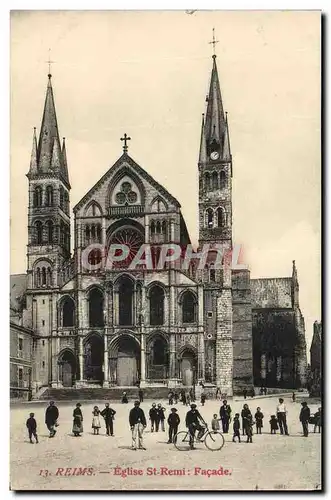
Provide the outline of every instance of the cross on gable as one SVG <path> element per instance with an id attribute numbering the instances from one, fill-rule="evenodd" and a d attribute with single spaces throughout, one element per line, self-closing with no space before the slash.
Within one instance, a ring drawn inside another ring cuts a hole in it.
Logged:
<path id="1" fill-rule="evenodd" d="M 130 136 L 129 138 L 126 133 L 124 133 L 124 137 L 120 138 L 121 141 L 124 141 L 123 150 L 124 154 L 125 153 L 129 150 L 128 149 L 127 141 L 131 140 Z"/>

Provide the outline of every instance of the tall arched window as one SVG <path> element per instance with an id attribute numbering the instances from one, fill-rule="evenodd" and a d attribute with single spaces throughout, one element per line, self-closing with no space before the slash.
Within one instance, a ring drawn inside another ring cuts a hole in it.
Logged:
<path id="1" fill-rule="evenodd" d="M 89 326 L 103 326 L 104 324 L 103 309 L 104 299 L 103 295 L 101 291 L 93 287 L 89 294 Z"/>
<path id="2" fill-rule="evenodd" d="M 38 244 L 42 244 L 43 240 L 43 226 L 41 222 L 39 221 L 38 220 L 35 224 L 35 235 L 36 243 Z"/>
<path id="3" fill-rule="evenodd" d="M 34 195 L 33 204 L 35 207 L 39 207 L 42 206 L 42 190 L 41 186 L 37 186 L 34 191 Z"/>
<path id="4" fill-rule="evenodd" d="M 60 225 L 60 243 L 63 247 L 64 246 L 65 238 L 65 226 L 63 222 L 61 222 Z"/>
<path id="5" fill-rule="evenodd" d="M 41 285 L 41 276 L 40 269 L 39 267 L 35 269 L 35 287 L 39 288 Z"/>
<path id="6" fill-rule="evenodd" d="M 214 264 L 210 264 L 209 271 L 209 281 L 211 282 L 215 282 L 216 278 L 216 274 L 214 266 Z"/>
<path id="7" fill-rule="evenodd" d="M 151 234 L 152 235 L 154 235 L 156 230 L 155 222 L 153 221 L 152 220 L 150 228 Z"/>
<path id="8" fill-rule="evenodd" d="M 47 234 L 47 242 L 50 244 L 54 243 L 53 242 L 53 233 L 54 225 L 52 221 L 48 221 L 46 222 Z"/>
<path id="9" fill-rule="evenodd" d="M 63 211 L 64 209 L 64 190 L 62 186 L 60 188 L 60 207 Z"/>
<path id="10" fill-rule="evenodd" d="M 210 190 L 211 186 L 211 180 L 209 172 L 206 172 L 205 177 L 205 188 L 208 192 Z"/>
<path id="11" fill-rule="evenodd" d="M 96 232 L 94 223 L 91 227 L 91 238 L 92 242 L 95 242 L 96 236 Z"/>
<path id="12" fill-rule="evenodd" d="M 46 189 L 46 206 L 53 206 L 53 187 L 51 186 L 47 186 Z"/>
<path id="13" fill-rule="evenodd" d="M 134 285 L 131 279 L 124 275 L 120 280 L 118 288 L 119 308 L 119 325 L 133 325 L 133 303 Z"/>
<path id="14" fill-rule="evenodd" d="M 151 288 L 150 293 L 150 325 L 160 325 L 164 324 L 164 290 L 160 286 L 156 285 Z"/>
<path id="15" fill-rule="evenodd" d="M 162 365 L 167 365 L 168 362 L 167 357 L 167 343 L 164 339 L 163 337 L 156 337 L 153 344 L 152 359 L 152 364 L 155 365 L 161 366 Z"/>
<path id="16" fill-rule="evenodd" d="M 41 285 L 44 286 L 47 284 L 47 277 L 46 268 L 44 267 L 42 267 L 41 274 Z"/>
<path id="17" fill-rule="evenodd" d="M 52 286 L 52 270 L 49 266 L 47 269 L 47 286 L 50 287 Z"/>
<path id="18" fill-rule="evenodd" d="M 212 208 L 208 208 L 206 212 L 206 227 L 211 228 L 213 227 L 214 223 L 214 212 Z"/>
<path id="19" fill-rule="evenodd" d="M 69 196 L 67 191 L 64 191 L 64 211 L 67 213 L 69 213 Z"/>
<path id="20" fill-rule="evenodd" d="M 217 190 L 219 186 L 218 185 L 218 174 L 217 172 L 213 172 L 212 175 L 212 188 L 213 190 Z"/>
<path id="21" fill-rule="evenodd" d="M 220 207 L 219 207 L 216 212 L 217 214 L 217 226 L 220 227 L 225 227 L 226 225 L 226 216 L 224 208 Z"/>
<path id="22" fill-rule="evenodd" d="M 162 229 L 161 227 L 162 231 L 162 235 L 163 233 L 165 236 L 166 232 L 167 225 L 166 221 L 162 221 Z"/>
<path id="23" fill-rule="evenodd" d="M 220 173 L 220 187 L 223 188 L 226 186 L 226 175 L 223 169 Z"/>
<path id="24" fill-rule="evenodd" d="M 98 243 L 101 243 L 102 239 L 102 235 L 101 226 L 100 224 L 97 224 L 96 230 L 97 240 Z"/>
<path id="25" fill-rule="evenodd" d="M 65 327 L 70 327 L 74 326 L 75 320 L 75 305 L 73 300 L 69 297 L 67 297 L 63 303 L 62 310 L 62 326 Z"/>
<path id="26" fill-rule="evenodd" d="M 90 229 L 89 225 L 86 225 L 85 228 L 85 237 L 86 243 L 87 245 L 90 241 Z"/>
<path id="27" fill-rule="evenodd" d="M 160 221 L 157 221 L 156 226 L 156 233 L 159 234 L 161 233 L 161 225 Z"/>
<path id="28" fill-rule="evenodd" d="M 196 303 L 194 295 L 190 292 L 188 291 L 183 294 L 182 301 L 182 315 L 183 323 L 192 323 L 196 321 Z"/>

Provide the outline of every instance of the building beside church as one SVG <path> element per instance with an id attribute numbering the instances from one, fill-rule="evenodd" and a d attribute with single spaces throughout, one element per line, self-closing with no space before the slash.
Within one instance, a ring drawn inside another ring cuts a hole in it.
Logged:
<path id="1" fill-rule="evenodd" d="M 206 265 L 201 269 L 193 264 L 186 270 L 181 266 L 182 256 L 175 262 L 167 262 L 163 269 L 128 268 L 142 244 L 150 244 L 154 263 L 158 260 L 162 245 L 172 243 L 184 249 L 191 243 L 179 201 L 175 198 L 129 155 L 126 134 L 122 154 L 115 163 L 83 197 L 73 209 L 74 225 L 74 247 L 71 253 L 70 171 L 65 141 L 60 142 L 51 77 L 49 73 L 43 116 L 39 134 L 34 130 L 30 167 L 27 176 L 29 185 L 27 275 L 20 275 L 19 322 L 30 342 L 30 353 L 26 360 L 34 394 L 40 387 L 133 386 L 139 382 L 143 387 L 166 383 L 168 387 L 191 386 L 200 382 L 213 384 L 229 395 L 262 384 L 271 387 L 298 387 L 305 384 L 306 352 L 304 321 L 299 307 L 297 270 L 294 263 L 291 277 L 251 280 L 249 269 L 233 269 L 224 262 L 220 269 L 216 264 L 217 251 L 227 254 L 232 250 L 232 181 L 234 173 L 227 116 L 223 108 L 216 58 L 214 54 L 205 115 L 202 120 L 198 166 L 199 180 L 198 214 L 199 220 L 199 250 L 208 244 L 210 249 Z M 130 251 L 126 259 L 109 268 L 103 265 L 96 270 L 84 265 L 85 256 L 92 268 L 104 263 L 106 253 L 102 249 L 125 244 Z"/>

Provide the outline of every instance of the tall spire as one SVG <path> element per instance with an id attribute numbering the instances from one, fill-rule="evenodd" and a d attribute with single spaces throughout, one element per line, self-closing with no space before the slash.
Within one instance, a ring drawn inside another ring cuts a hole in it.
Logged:
<path id="1" fill-rule="evenodd" d="M 65 138 L 63 136 L 62 151 L 62 161 L 63 159 L 62 166 L 62 173 L 64 178 L 68 183 L 69 185 L 69 178 L 67 161 L 66 148 L 65 142 Z"/>
<path id="2" fill-rule="evenodd" d="M 222 140 L 225 130 L 225 119 L 220 88 L 218 73 L 216 62 L 216 55 L 212 56 L 213 60 L 213 64 L 209 92 L 207 99 L 207 106 L 205 126 L 205 131 L 207 143 L 214 141 L 219 145 L 222 146 Z"/>
<path id="3" fill-rule="evenodd" d="M 38 148 L 38 170 L 41 172 L 46 172 L 51 168 L 51 164 L 53 152 L 53 149 L 55 138 L 60 145 L 58 128 L 55 108 L 53 92 L 51 81 L 51 74 L 48 74 L 48 82 L 43 115 L 40 132 Z"/>
<path id="4" fill-rule="evenodd" d="M 200 148 L 199 159 L 199 163 L 202 163 L 207 161 L 206 141 L 205 134 L 204 115 L 203 113 L 202 116 L 201 135 Z"/>
<path id="5" fill-rule="evenodd" d="M 33 175 L 33 173 L 37 173 L 38 166 L 37 159 L 37 142 L 36 133 L 36 129 L 34 126 L 33 138 L 33 142 L 31 155 L 30 164 L 30 171 Z"/>

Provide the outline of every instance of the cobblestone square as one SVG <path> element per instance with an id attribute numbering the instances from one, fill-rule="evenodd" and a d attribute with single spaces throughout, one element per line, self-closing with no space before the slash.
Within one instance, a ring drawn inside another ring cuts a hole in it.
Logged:
<path id="1" fill-rule="evenodd" d="M 56 403 L 60 412 L 58 431 L 54 439 L 49 439 L 47 429 L 44 423 L 44 414 L 47 403 L 36 402 L 23 404 L 16 404 L 11 407 L 11 490 L 110 490 L 114 489 L 141 490 L 294 490 L 313 490 L 321 488 L 321 435 L 311 433 L 308 438 L 303 438 L 298 417 L 301 405 L 286 398 L 290 436 L 270 435 L 269 423 L 270 415 L 276 412 L 277 397 L 246 399 L 253 414 L 259 405 L 264 413 L 264 424 L 262 435 L 253 435 L 253 444 L 247 444 L 244 436 L 241 443 L 232 443 L 232 432 L 225 436 L 225 445 L 220 452 L 211 452 L 201 443 L 197 444 L 197 449 L 189 452 L 180 452 L 172 445 L 167 444 L 167 425 L 166 432 L 151 433 L 149 424 L 144 434 L 144 443 L 147 450 L 132 451 L 128 417 L 133 401 L 126 405 L 115 403 L 110 405 L 117 411 L 114 423 L 115 437 L 106 437 L 104 425 L 99 436 L 94 436 L 91 426 L 93 405 L 97 403 L 101 410 L 104 405 L 100 401 L 81 403 L 84 420 L 84 433 L 79 439 L 72 436 L 72 412 L 76 403 Z M 30 445 L 25 425 L 26 419 L 33 410 L 38 426 L 39 444 Z M 203 408 L 198 402 L 198 408 L 209 425 L 214 413 L 218 413 L 219 401 L 207 401 Z M 230 402 L 233 414 L 241 411 L 244 400 L 236 398 Z M 185 429 L 185 415 L 187 410 L 180 402 L 177 406 L 181 421 L 180 430 Z M 141 404 L 147 418 L 152 401 L 147 401 Z M 311 413 L 317 412 L 318 404 L 310 404 Z M 167 418 L 170 408 L 167 402 L 163 400 Z"/>

